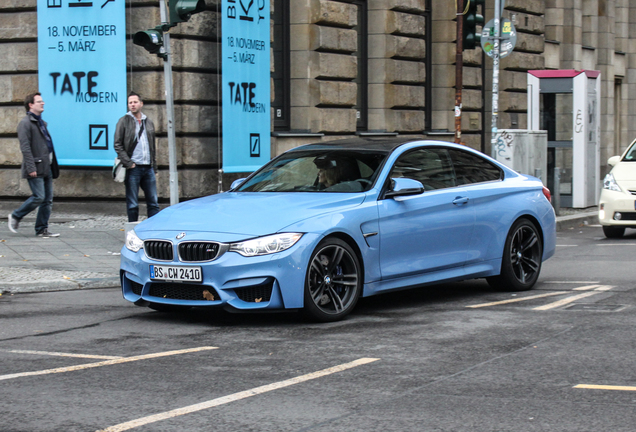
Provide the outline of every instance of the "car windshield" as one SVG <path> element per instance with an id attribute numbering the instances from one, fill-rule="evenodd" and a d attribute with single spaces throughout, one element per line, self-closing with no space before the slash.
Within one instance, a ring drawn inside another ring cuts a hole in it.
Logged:
<path id="1" fill-rule="evenodd" d="M 342 193 L 363 192 L 371 188 L 377 176 L 379 169 L 388 154 L 384 152 L 323 149 L 319 150 L 294 151 L 288 152 L 275 159 L 263 167 L 253 176 L 237 188 L 237 192 L 338 192 Z"/>
<path id="2" fill-rule="evenodd" d="M 626 161 L 636 161 L 636 142 L 634 143 L 633 143 L 628 151 L 625 155 L 625 157 L 621 160 Z"/>

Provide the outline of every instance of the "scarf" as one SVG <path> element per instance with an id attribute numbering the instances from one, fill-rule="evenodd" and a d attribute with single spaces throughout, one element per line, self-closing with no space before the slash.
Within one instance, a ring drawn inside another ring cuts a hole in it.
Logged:
<path id="1" fill-rule="evenodd" d="M 33 118 L 37 120 L 42 135 L 46 138 L 47 146 L 50 154 L 54 152 L 53 146 L 52 139 L 41 117 L 29 111 L 28 114 Z"/>

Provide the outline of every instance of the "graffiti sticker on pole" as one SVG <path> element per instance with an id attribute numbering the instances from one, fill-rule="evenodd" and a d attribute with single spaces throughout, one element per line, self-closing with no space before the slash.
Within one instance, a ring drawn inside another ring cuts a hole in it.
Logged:
<path id="1" fill-rule="evenodd" d="M 270 107 L 270 9 L 269 0 L 222 0 L 222 70 L 223 172 L 252 172 L 270 160 L 270 142 L 271 130 Z"/>
<path id="2" fill-rule="evenodd" d="M 39 90 L 45 103 L 43 117 L 48 123 L 60 164 L 70 166 L 110 166 L 115 155 L 112 142 L 116 122 L 126 108 L 126 49 L 125 6 L 124 0 L 37 0 L 38 38 Z"/>

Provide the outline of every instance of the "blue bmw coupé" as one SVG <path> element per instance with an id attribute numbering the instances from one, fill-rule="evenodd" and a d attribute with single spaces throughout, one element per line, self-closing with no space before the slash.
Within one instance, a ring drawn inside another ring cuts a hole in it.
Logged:
<path id="1" fill-rule="evenodd" d="M 539 278 L 542 262 L 555 253 L 556 223 L 549 192 L 537 178 L 520 174 L 468 147 L 443 142 L 393 138 L 355 138 L 302 146 L 283 153 L 245 179 L 235 181 L 230 191 L 173 205 L 128 231 L 121 255 L 121 281 L 124 299 L 139 305 L 165 311 L 194 307 L 220 307 L 236 311 L 301 310 L 314 320 L 326 322 L 342 319 L 353 310 L 359 298 L 394 290 L 465 279 L 484 278 L 497 290 L 518 291 L 531 289 Z"/>

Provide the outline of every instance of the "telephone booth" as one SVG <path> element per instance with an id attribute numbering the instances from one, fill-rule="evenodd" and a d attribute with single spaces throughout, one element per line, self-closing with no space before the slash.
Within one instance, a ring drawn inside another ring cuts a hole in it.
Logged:
<path id="1" fill-rule="evenodd" d="M 559 192 L 561 207 L 584 208 L 597 205 L 600 191 L 600 145 L 599 141 L 600 127 L 600 72 L 591 70 L 530 70 L 528 74 L 528 130 L 547 130 L 548 150 L 548 186 L 553 194 Z M 555 168 L 559 168 L 560 178 L 555 183 Z M 560 189 L 555 191 L 555 185 Z"/>

